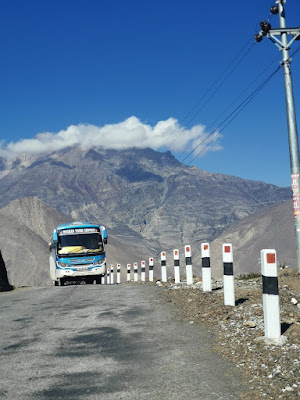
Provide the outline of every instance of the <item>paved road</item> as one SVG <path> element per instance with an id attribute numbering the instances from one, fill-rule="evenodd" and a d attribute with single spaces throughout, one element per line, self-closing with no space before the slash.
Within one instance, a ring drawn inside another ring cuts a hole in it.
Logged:
<path id="1" fill-rule="evenodd" d="M 194 325 L 177 322 L 170 305 L 159 302 L 158 288 L 141 284 L 123 285 L 88 285 L 26 289 L 0 294 L 0 399 L 10 400 L 47 399 L 72 399 L 76 400 L 113 399 L 187 400 L 196 399 L 237 399 L 241 386 L 241 378 L 236 369 L 211 350 L 212 342 L 209 332 Z"/>

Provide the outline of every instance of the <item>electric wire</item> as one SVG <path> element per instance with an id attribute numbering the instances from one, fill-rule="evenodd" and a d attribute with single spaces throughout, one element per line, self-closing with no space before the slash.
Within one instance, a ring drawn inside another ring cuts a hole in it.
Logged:
<path id="1" fill-rule="evenodd" d="M 241 93 L 240 95 L 236 97 L 226 109 L 216 118 L 210 123 L 206 129 L 206 130 L 210 131 L 217 121 L 239 100 L 243 97 L 243 96 L 257 81 L 275 62 L 279 57 L 281 55 L 277 54 L 274 58 L 271 63 L 268 64 L 256 77 Z M 178 159 L 180 159 L 186 151 L 184 149 L 178 157 Z"/>
<path id="2" fill-rule="evenodd" d="M 221 78 L 225 75 L 227 71 L 232 65 L 240 56 L 247 46 L 247 50 L 245 53 L 237 63 L 232 69 L 224 78 L 219 85 L 209 97 L 207 100 L 188 122 L 185 127 L 181 128 L 175 138 L 172 140 L 172 145 L 184 131 L 195 119 L 207 104 L 214 96 L 224 83 L 239 65 L 248 54 L 257 42 L 252 43 L 249 48 L 249 43 L 253 41 L 253 38 L 250 38 L 242 48 L 238 54 L 233 60 L 225 69 L 215 81 L 204 94 L 201 98 L 193 107 L 190 112 L 187 113 L 181 122 L 182 123 L 187 119 L 200 104 L 202 101 L 208 94 Z M 165 140 L 155 151 L 160 151 L 166 144 L 173 135 L 180 127 L 176 127 L 171 133 Z M 274 16 L 270 10 L 269 17 L 265 20 L 269 22 L 272 17 Z M 273 4 L 274 6 L 274 2 L 275 1 L 271 0 L 270 9 Z M 170 150 L 170 146 L 167 146 L 166 151 Z M 178 157 L 179 162 L 182 153 Z"/>
<path id="3" fill-rule="evenodd" d="M 251 93 L 251 94 L 222 121 L 211 133 L 198 144 L 195 148 L 191 150 L 181 163 L 184 161 L 192 154 L 206 141 L 217 131 L 221 133 L 240 113 L 267 84 L 281 68 L 281 66 L 279 66 Z M 198 154 L 187 164 L 180 169 L 179 172 L 183 170 L 193 162 L 208 146 L 212 142 L 218 137 L 214 136 Z M 174 172 L 179 166 L 176 166 L 163 177 L 163 181 Z"/>
<path id="4" fill-rule="evenodd" d="M 174 179 L 178 176 L 180 172 L 184 170 L 201 154 L 205 151 L 208 147 L 218 136 L 212 136 L 218 129 L 220 133 L 230 125 L 255 97 L 270 81 L 282 67 L 279 65 L 261 84 L 252 91 L 250 95 L 231 112 L 219 125 L 190 152 L 185 158 L 186 159 L 197 150 L 200 146 L 206 142 L 205 146 L 198 152 L 188 164 L 182 166 L 182 163 L 179 163 L 166 174 L 162 178 L 162 182 L 166 181 L 167 178 L 176 170 L 181 167 L 174 177 Z M 131 203 L 129 208 L 133 209 L 136 204 L 138 203 L 139 199 L 137 199 Z M 157 191 L 152 198 L 157 197 L 160 191 Z M 153 187 L 147 189 L 153 192 Z M 210 137 L 211 139 L 207 141 Z"/>
<path id="5" fill-rule="evenodd" d="M 253 47 L 257 42 L 252 43 L 249 48 L 249 43 L 253 41 L 251 37 L 233 59 L 218 77 L 213 83 L 205 92 L 202 97 L 198 100 L 192 108 L 185 116 L 181 121 L 182 124 L 187 119 L 201 103 L 205 98 L 213 89 L 216 84 L 221 80 L 221 82 L 214 90 L 206 101 L 191 119 L 187 123 L 187 128 L 191 124 L 196 117 L 202 110 L 205 106 L 214 96 L 217 92 L 240 64 L 249 53 Z M 178 129 L 177 126 L 158 148 L 156 151 L 160 151 L 166 144 L 173 135 Z M 178 133 L 173 141 L 174 142 L 186 128 L 182 128 Z M 229 71 L 227 75 L 225 75 L 230 68 L 235 62 L 239 57 L 240 59 L 233 68 Z M 243 53 L 246 48 L 247 48 L 244 54 Z M 169 149 L 169 146 L 166 147 Z"/>

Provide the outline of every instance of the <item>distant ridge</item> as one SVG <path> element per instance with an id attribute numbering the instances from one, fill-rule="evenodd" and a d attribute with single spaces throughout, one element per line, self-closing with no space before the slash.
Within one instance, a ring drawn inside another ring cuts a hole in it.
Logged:
<path id="1" fill-rule="evenodd" d="M 278 187 L 268 184 L 225 175 L 206 172 L 195 167 L 188 167 L 178 162 L 170 152 L 162 153 L 149 149 L 106 150 L 99 148 L 87 149 L 75 146 L 53 153 L 45 153 L 38 155 L 26 155 L 14 160 L 1 159 L 0 184 L 0 207 L 4 207 L 15 200 L 27 197 L 37 197 L 49 206 L 72 219 L 92 221 L 99 221 L 122 236 L 124 228 L 151 242 L 158 243 L 160 248 L 169 248 L 190 242 L 211 241 L 218 236 L 233 223 L 265 207 L 283 202 L 291 197 L 291 189 Z M 35 232 L 39 234 L 46 229 L 41 225 Z"/>

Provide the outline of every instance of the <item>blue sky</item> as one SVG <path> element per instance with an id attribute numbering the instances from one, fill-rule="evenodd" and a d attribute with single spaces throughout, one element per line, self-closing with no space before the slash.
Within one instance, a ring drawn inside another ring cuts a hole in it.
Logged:
<path id="1" fill-rule="evenodd" d="M 261 78 L 266 78 L 279 64 L 280 52 L 267 38 L 253 48 L 212 99 L 195 117 L 189 126 L 185 117 L 224 70 L 258 31 L 260 21 L 269 17 L 269 8 L 276 2 L 269 0 L 200 2 L 196 0 L 176 1 L 117 1 L 104 2 L 99 0 L 29 1 L 1 1 L 0 16 L 1 75 L 0 104 L 1 109 L 0 134 L 3 149 L 8 143 L 32 138 L 42 132 L 58 133 L 71 125 L 88 124 L 100 127 L 109 124 L 119 124 L 134 116 L 145 125 L 153 127 L 160 121 L 177 120 L 182 128 L 190 129 L 195 125 L 209 126 L 277 55 L 277 59 Z M 224 131 L 218 141 L 218 151 L 210 151 L 192 163 L 204 170 L 239 176 L 248 179 L 260 180 L 283 186 L 290 186 L 290 172 L 283 78 L 280 70 L 271 81 Z M 293 59 L 292 68 L 297 116 L 300 120 L 300 50 Z M 300 0 L 286 0 L 287 26 L 300 26 Z M 278 16 L 272 16 L 271 21 L 272 27 L 278 27 Z M 294 42 L 292 52 L 300 46 L 300 42 Z M 182 152 L 172 149 L 177 157 Z"/>

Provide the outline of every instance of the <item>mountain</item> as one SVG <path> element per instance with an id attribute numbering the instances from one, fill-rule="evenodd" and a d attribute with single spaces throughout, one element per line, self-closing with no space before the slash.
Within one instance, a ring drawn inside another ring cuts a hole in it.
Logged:
<path id="1" fill-rule="evenodd" d="M 294 225 L 292 200 L 290 200 L 278 205 L 266 208 L 255 213 L 232 225 L 211 243 L 211 255 L 212 275 L 219 278 L 223 275 L 222 252 L 222 243 L 232 243 L 233 247 L 234 269 L 234 275 L 245 274 L 252 272 L 261 272 L 260 259 L 260 251 L 263 249 L 276 249 L 278 265 L 286 265 L 292 268 L 297 268 L 296 259 L 296 246 Z M 196 262 L 200 262 L 199 255 Z"/>
<path id="2" fill-rule="evenodd" d="M 100 148 L 94 149 L 84 149 L 75 146 L 53 153 L 21 156 L 13 160 L 0 159 L 0 207 L 4 207 L 14 200 L 26 197 L 37 197 L 49 206 L 75 220 L 99 221 L 121 237 L 135 233 L 138 237 L 153 243 L 154 248 L 172 248 L 189 242 L 202 241 L 211 241 L 220 234 L 233 223 L 265 207 L 283 202 L 291 197 L 291 190 L 268 184 L 220 174 L 209 173 L 194 167 L 188 167 L 179 163 L 169 152 L 163 153 L 148 149 L 106 150 Z"/>

